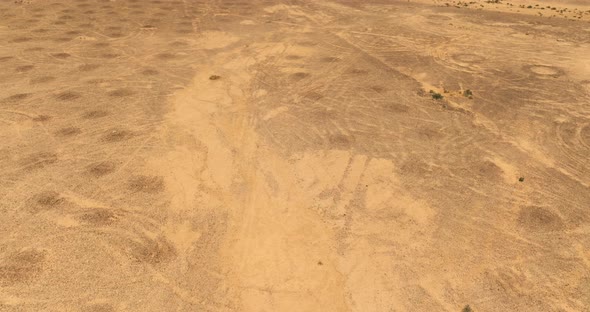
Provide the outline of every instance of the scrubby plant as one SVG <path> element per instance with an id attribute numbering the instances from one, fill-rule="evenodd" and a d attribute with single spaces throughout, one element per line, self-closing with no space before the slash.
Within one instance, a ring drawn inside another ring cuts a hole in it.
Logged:
<path id="1" fill-rule="evenodd" d="M 466 305 L 462 310 L 462 312 L 473 312 L 473 309 L 469 306 L 471 305 Z"/>

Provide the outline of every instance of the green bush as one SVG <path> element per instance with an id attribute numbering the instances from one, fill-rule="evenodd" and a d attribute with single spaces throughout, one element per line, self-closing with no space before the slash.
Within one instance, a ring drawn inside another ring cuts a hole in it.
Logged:
<path id="1" fill-rule="evenodd" d="M 443 95 L 439 94 L 441 93 L 432 92 L 431 95 L 432 93 L 432 98 L 436 100 L 440 100 L 443 99 Z"/>

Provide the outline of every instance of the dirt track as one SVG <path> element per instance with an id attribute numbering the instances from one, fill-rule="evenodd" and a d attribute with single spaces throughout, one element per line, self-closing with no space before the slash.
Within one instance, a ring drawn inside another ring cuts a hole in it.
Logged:
<path id="1" fill-rule="evenodd" d="M 475 311 L 590 311 L 590 15 L 582 2 L 548 1 L 564 10 L 563 16 L 547 17 L 481 1 L 459 8 L 440 1 L 231 1 L 227 0 L 143 1 L 40 1 L 0 1 L 0 311 L 461 311 L 467 304 Z"/>

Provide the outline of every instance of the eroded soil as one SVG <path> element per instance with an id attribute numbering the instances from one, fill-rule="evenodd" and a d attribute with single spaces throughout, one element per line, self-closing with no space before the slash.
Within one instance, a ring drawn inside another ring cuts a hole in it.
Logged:
<path id="1" fill-rule="evenodd" d="M 475 311 L 589 311 L 590 300 L 590 30 L 584 1 L 491 2 L 475 1 L 466 5 L 441 1 L 295 1 L 165 0 L 67 1 L 0 1 L 0 221 L 0 311 L 461 311 L 467 304 Z"/>

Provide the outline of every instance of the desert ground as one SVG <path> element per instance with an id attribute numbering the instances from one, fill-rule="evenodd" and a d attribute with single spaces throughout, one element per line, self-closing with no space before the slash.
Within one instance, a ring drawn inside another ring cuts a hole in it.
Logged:
<path id="1" fill-rule="evenodd" d="M 478 1 L 402 0 L 154 0 L 61 0 L 1 1 L 0 15 L 0 311 L 280 311 L 476 311 L 590 311 L 590 2 L 580 0 Z"/>

